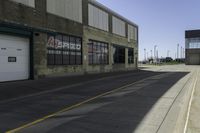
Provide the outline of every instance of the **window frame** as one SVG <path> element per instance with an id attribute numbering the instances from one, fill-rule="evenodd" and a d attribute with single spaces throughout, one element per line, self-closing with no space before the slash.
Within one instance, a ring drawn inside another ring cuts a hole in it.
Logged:
<path id="1" fill-rule="evenodd" d="M 128 48 L 128 64 L 134 64 L 134 48 Z M 130 54 L 131 52 L 131 56 Z M 130 59 L 131 57 L 131 61 Z"/>
<path id="2" fill-rule="evenodd" d="M 47 43 L 46 47 L 47 51 L 47 66 L 67 66 L 78 65 L 82 65 L 83 61 L 83 53 L 82 51 L 83 47 L 82 42 L 82 38 L 77 36 L 62 34 L 48 34 L 47 37 Z M 62 36 L 62 47 L 61 51 L 62 57 L 62 63 L 58 63 L 57 65 L 56 60 L 56 53 L 57 49 L 55 47 L 56 36 Z M 74 59 L 75 57 L 74 63 L 71 63 L 71 55 L 72 57 L 71 53 L 72 49 L 71 48 L 71 42 L 70 38 L 74 38 L 75 42 L 74 41 L 75 45 L 75 50 L 72 52 L 75 52 L 75 56 Z M 54 39 L 54 47 L 49 49 L 48 44 L 49 37 L 53 37 Z M 64 41 L 68 42 L 69 48 L 68 50 L 63 48 Z M 78 50 L 76 49 L 78 44 L 77 42 L 78 39 L 81 41 L 79 42 L 81 46 L 80 50 Z M 64 61 L 65 57 L 64 59 L 64 56 L 67 55 L 69 60 L 65 62 Z M 49 59 L 49 55 L 53 55 L 54 57 L 53 61 L 50 60 L 52 59 Z M 77 61 L 77 57 L 80 56 L 80 61 Z M 53 54 L 49 54 L 49 50 L 51 50 Z M 69 39 L 64 40 L 65 37 Z M 76 53 L 80 53 L 82 55 L 80 55 Z M 48 63 L 50 62 L 54 62 L 52 63 Z M 67 53 L 69 54 L 64 54 Z"/>
<path id="3" fill-rule="evenodd" d="M 113 43 L 113 48 L 115 48 L 115 53 L 113 53 L 113 63 L 116 64 L 125 64 L 126 62 L 126 47 L 120 45 L 114 44 Z M 120 50 L 123 50 L 123 52 L 120 52 Z M 124 54 L 123 55 L 123 56 L 120 55 Z M 118 57 L 117 59 L 115 58 Z M 122 59 L 124 60 L 121 60 Z"/>
<path id="4" fill-rule="evenodd" d="M 98 41 L 90 39 L 88 45 L 88 64 L 91 65 L 108 65 L 109 63 L 109 43 L 100 41 Z M 94 51 L 94 47 L 96 47 L 96 51 Z M 90 50 L 91 47 L 91 52 Z M 96 58 L 99 57 L 101 58 Z M 99 52 L 98 50 L 99 48 Z"/>

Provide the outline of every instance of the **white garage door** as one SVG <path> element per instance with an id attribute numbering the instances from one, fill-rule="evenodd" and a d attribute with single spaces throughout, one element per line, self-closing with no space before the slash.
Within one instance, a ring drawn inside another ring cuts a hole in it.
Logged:
<path id="1" fill-rule="evenodd" d="M 5 81 L 21 80 L 28 79 L 29 77 L 29 39 L 25 38 L 15 37 L 14 36 L 2 35 L 0 33 L 0 82 Z"/>

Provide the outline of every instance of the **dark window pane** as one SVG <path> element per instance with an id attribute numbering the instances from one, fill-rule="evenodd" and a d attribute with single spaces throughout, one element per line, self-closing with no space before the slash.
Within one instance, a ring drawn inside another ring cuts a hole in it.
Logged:
<path id="1" fill-rule="evenodd" d="M 55 58 L 54 54 L 54 50 L 48 50 L 47 59 L 47 64 L 50 65 L 54 65 L 54 56 Z"/>
<path id="2" fill-rule="evenodd" d="M 92 53 L 88 53 L 88 58 L 89 64 L 93 64 L 93 54 Z"/>
<path id="3" fill-rule="evenodd" d="M 55 50 L 55 64 L 58 65 L 62 65 L 62 51 L 60 50 Z"/>
<path id="4" fill-rule="evenodd" d="M 92 53 L 93 51 L 93 45 L 94 44 L 90 43 L 88 45 L 88 53 Z"/>
<path id="5" fill-rule="evenodd" d="M 55 36 L 51 35 L 48 35 L 47 42 L 47 64 L 50 65 L 70 65 L 68 64 L 74 65 L 78 64 L 78 65 L 82 64 L 82 43 L 81 38 L 76 37 L 72 37 L 64 35 L 59 35 Z"/>
<path id="6" fill-rule="evenodd" d="M 128 62 L 129 64 L 133 64 L 134 62 L 134 49 L 133 48 L 129 48 L 128 51 Z"/>
<path id="7" fill-rule="evenodd" d="M 75 65 L 76 63 L 76 44 L 75 39 L 77 38 L 73 37 L 70 37 L 70 65 Z"/>
<path id="8" fill-rule="evenodd" d="M 76 51 L 76 46 L 75 37 L 70 37 L 70 51 Z"/>
<path id="9" fill-rule="evenodd" d="M 54 65 L 55 63 L 54 61 L 55 59 L 54 60 L 55 56 L 54 54 L 55 52 L 54 49 L 55 51 L 54 45 L 55 47 L 55 40 L 54 36 L 50 35 L 48 35 L 47 42 L 47 64 L 50 65 Z"/>
<path id="10" fill-rule="evenodd" d="M 55 49 L 63 50 L 62 49 L 62 36 L 61 35 L 57 35 L 55 38 Z"/>
<path id="11" fill-rule="evenodd" d="M 120 46 L 113 46 L 114 54 L 113 52 L 114 63 L 125 63 L 125 48 Z"/>
<path id="12" fill-rule="evenodd" d="M 107 63 L 108 61 L 107 62 L 108 58 L 108 54 L 105 53 L 109 53 L 108 52 L 106 48 L 108 47 L 108 44 L 106 43 L 95 41 L 90 41 L 90 43 L 88 45 L 88 56 L 89 64 L 109 64 Z M 105 59 L 106 57 L 107 59 Z"/>
<path id="13" fill-rule="evenodd" d="M 70 54 L 69 51 L 63 51 L 63 64 L 65 65 L 69 65 Z"/>
<path id="14" fill-rule="evenodd" d="M 69 51 L 70 49 L 69 36 L 63 36 L 63 50 L 65 50 Z"/>
<path id="15" fill-rule="evenodd" d="M 75 65 L 76 56 L 76 52 L 70 52 L 70 65 Z"/>
<path id="16" fill-rule="evenodd" d="M 81 38 L 76 38 L 76 51 L 77 51 L 81 52 L 82 48 L 81 43 Z"/>

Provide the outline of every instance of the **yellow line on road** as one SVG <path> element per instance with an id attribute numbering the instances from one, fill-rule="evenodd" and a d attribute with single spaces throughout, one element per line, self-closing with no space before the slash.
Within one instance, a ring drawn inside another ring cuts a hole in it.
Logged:
<path id="1" fill-rule="evenodd" d="M 5 132 L 6 133 L 15 133 L 23 129 L 30 127 L 39 123 L 49 118 L 56 116 L 57 114 L 65 112 L 71 110 L 80 106 L 87 103 L 99 98 L 104 96 L 118 91 L 133 85 L 137 83 L 141 82 L 150 78 L 155 77 L 163 74 L 158 74 L 160 75 L 156 75 L 154 76 L 148 77 L 144 79 L 131 83 L 115 89 L 101 94 L 86 100 L 81 102 L 65 108 L 50 115 L 48 115 L 44 117 L 39 119 L 32 122 L 19 127 L 9 131 Z"/>

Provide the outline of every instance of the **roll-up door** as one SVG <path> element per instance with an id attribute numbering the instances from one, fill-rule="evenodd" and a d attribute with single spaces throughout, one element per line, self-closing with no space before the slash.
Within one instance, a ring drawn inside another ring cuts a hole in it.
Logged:
<path id="1" fill-rule="evenodd" d="M 27 38 L 18 37 L 6 35 L 1 35 L 0 33 L 0 82 L 5 81 L 21 80 L 28 79 L 29 77 L 30 72 L 29 71 L 30 60 L 29 45 L 29 39 Z"/>

